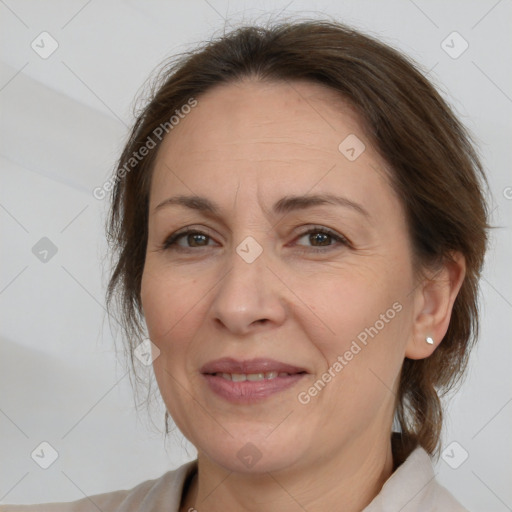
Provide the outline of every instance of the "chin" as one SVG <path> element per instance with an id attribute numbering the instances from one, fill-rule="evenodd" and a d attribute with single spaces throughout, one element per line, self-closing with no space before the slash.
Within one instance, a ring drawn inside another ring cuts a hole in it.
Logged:
<path id="1" fill-rule="evenodd" d="M 213 462 L 222 467 L 227 471 L 248 474 L 260 474 L 280 471 L 296 464 L 300 456 L 297 450 L 297 446 L 292 446 L 291 440 L 294 436 L 287 435 L 285 439 L 268 437 L 268 433 L 256 435 L 241 435 L 232 437 L 228 435 L 217 443 L 211 437 L 208 442 L 214 446 L 203 445 L 204 451 L 200 444 L 196 445 L 199 453 L 203 452 Z M 290 446 L 283 446 L 288 442 Z"/>

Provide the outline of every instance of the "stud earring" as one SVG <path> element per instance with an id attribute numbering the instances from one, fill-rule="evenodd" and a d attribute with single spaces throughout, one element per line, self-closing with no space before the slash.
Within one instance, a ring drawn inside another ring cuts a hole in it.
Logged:
<path id="1" fill-rule="evenodd" d="M 434 341 L 432 337 L 428 336 L 425 339 L 426 343 L 431 344 L 429 345 L 433 345 L 434 343 Z"/>

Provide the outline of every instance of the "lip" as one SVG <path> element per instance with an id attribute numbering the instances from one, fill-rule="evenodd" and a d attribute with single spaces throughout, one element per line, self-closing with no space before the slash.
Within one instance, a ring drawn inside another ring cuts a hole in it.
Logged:
<path id="1" fill-rule="evenodd" d="M 259 373 L 263 373 L 275 371 L 279 373 L 286 373 L 295 374 L 303 372 L 307 373 L 306 369 L 272 359 L 266 358 L 258 358 L 247 360 L 238 360 L 227 357 L 207 362 L 200 370 L 202 374 L 225 373 L 238 373 L 242 374 Z"/>
<path id="2" fill-rule="evenodd" d="M 227 401 L 236 404 L 249 404 L 260 402 L 277 393 L 287 390 L 305 377 L 308 372 L 303 368 L 271 359 L 262 358 L 240 361 L 230 358 L 222 358 L 205 364 L 200 371 L 210 390 Z M 278 376 L 272 379 L 265 379 L 257 381 L 230 381 L 215 373 L 232 373 L 247 374 L 268 372 L 289 373 L 289 376 Z"/>

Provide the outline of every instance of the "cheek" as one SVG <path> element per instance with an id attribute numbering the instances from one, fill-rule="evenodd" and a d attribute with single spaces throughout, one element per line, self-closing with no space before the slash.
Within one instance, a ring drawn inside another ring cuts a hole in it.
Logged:
<path id="1" fill-rule="evenodd" d="M 386 279 L 384 272 L 364 272 L 356 268 L 345 268 L 336 273 L 330 273 L 323 276 L 319 279 L 308 281 L 308 286 L 298 293 L 314 315 L 318 324 L 322 326 L 325 338 L 327 333 L 331 334 L 334 340 L 341 340 L 351 337 L 355 337 L 366 328 L 372 326 L 378 321 L 381 327 L 380 315 L 390 311 L 384 320 L 395 319 L 397 307 L 393 308 L 393 304 L 397 302 L 402 304 L 405 286 L 397 275 L 392 279 Z"/>
<path id="2" fill-rule="evenodd" d="M 409 312 L 407 293 L 409 280 L 406 273 L 390 275 L 383 270 L 378 273 L 343 272 L 323 281 L 318 281 L 316 287 L 303 290 L 303 296 L 313 313 L 314 322 L 303 323 L 303 328 L 322 356 L 324 367 L 322 371 L 331 368 L 335 362 L 342 358 L 343 369 L 335 374 L 346 376 L 336 381 L 346 380 L 355 395 L 361 395 L 357 390 L 365 386 L 368 379 L 376 379 L 370 369 L 391 387 L 404 359 L 405 344 L 408 338 L 412 324 Z"/>
<path id="3" fill-rule="evenodd" d="M 156 378 L 168 408 L 174 402 L 181 384 L 188 382 L 191 373 L 190 362 L 194 360 L 194 351 L 199 351 L 194 337 L 206 317 L 204 306 L 207 293 L 211 286 L 200 284 L 205 281 L 176 275 L 177 273 L 161 267 L 156 271 L 156 265 L 144 271 L 141 284 L 141 300 L 149 338 L 160 350 L 159 357 L 154 360 L 153 367 Z"/>
<path id="4" fill-rule="evenodd" d="M 141 280 L 141 299 L 144 316 L 151 340 L 160 347 L 169 336 L 173 336 L 181 327 L 184 318 L 190 313 L 194 306 L 199 300 L 196 282 L 192 279 L 186 282 L 182 279 L 173 277 L 172 273 L 163 269 L 156 271 L 150 266 L 146 266 Z"/>
<path id="5" fill-rule="evenodd" d="M 188 285 L 181 279 L 174 278 L 169 272 L 162 269 L 157 272 L 153 267 L 146 267 L 141 282 L 141 300 L 149 337 L 154 344 L 159 348 L 160 354 L 153 362 L 153 369 L 158 386 L 167 409 L 182 432 L 190 432 L 187 422 L 187 405 L 190 400 L 189 392 L 183 391 L 187 381 L 185 366 L 191 346 L 190 340 L 193 335 L 193 327 L 192 323 L 196 310 L 194 306 L 199 300 L 191 294 L 195 289 L 196 283 L 188 280 Z"/>

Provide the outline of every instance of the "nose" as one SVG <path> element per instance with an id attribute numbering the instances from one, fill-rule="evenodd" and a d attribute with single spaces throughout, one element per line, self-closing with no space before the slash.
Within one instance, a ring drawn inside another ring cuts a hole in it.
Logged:
<path id="1" fill-rule="evenodd" d="M 222 326 L 233 334 L 242 335 L 249 334 L 256 329 L 279 326 L 284 322 L 286 315 L 286 286 L 272 267 L 271 258 L 267 257 L 269 249 L 264 249 L 254 261 L 244 258 L 244 252 L 233 249 L 230 259 L 228 269 L 218 285 L 211 307 L 211 313 L 214 321 L 218 327 Z"/>

